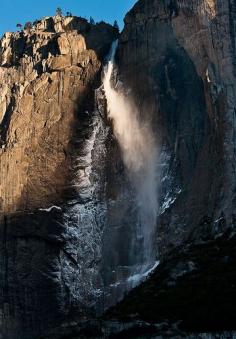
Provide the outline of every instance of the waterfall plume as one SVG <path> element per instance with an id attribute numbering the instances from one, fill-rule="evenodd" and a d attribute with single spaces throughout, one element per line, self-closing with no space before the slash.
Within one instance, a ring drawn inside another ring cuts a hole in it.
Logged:
<path id="1" fill-rule="evenodd" d="M 115 55 L 117 48 L 117 42 L 114 42 L 111 49 L 108 63 L 105 69 L 103 82 L 107 103 L 108 117 L 112 120 L 114 132 L 114 134 L 117 139 L 121 149 L 124 163 L 128 173 L 129 179 L 134 189 L 138 213 L 138 222 L 136 226 L 136 233 L 134 236 L 139 240 L 142 245 L 140 249 L 142 256 L 140 264 L 146 267 L 155 260 L 154 239 L 156 224 L 156 219 L 158 210 L 157 191 L 157 148 L 154 135 L 149 122 L 141 122 L 139 110 L 130 97 L 123 90 L 112 87 L 112 76 L 114 69 L 115 59 Z"/>

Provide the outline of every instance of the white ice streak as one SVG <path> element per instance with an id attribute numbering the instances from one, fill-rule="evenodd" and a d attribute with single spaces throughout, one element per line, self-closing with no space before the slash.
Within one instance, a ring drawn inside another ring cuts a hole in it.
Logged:
<path id="1" fill-rule="evenodd" d="M 127 280 L 126 281 L 127 285 L 132 285 L 129 287 L 133 288 L 140 284 L 140 283 L 144 281 L 149 277 L 151 273 L 155 271 L 155 270 L 158 266 L 160 262 L 158 261 L 156 261 L 152 267 L 145 271 L 146 272 L 136 274 L 129 276 Z M 122 285 L 122 281 L 117 281 L 119 282 L 109 285 L 112 287 L 118 287 L 121 283 Z"/>
<path id="2" fill-rule="evenodd" d="M 173 196 L 172 196 L 169 191 L 167 195 L 168 196 L 166 196 L 160 209 L 160 210 L 159 214 L 161 215 L 162 214 L 167 210 L 174 204 L 178 197 L 178 195 L 182 193 L 182 191 L 180 188 L 177 192 L 173 193 Z"/>
<path id="3" fill-rule="evenodd" d="M 139 283 L 143 281 L 156 269 L 159 264 L 159 261 L 156 261 L 154 265 L 149 269 L 145 272 L 143 273 L 133 275 L 128 278 L 128 282 L 131 283 L 132 283 L 132 288 L 133 288 L 139 284 Z"/>
<path id="4" fill-rule="evenodd" d="M 62 210 L 61 207 L 53 205 L 54 206 L 52 206 L 48 208 L 39 208 L 40 211 L 50 212 L 54 209 L 60 211 Z"/>

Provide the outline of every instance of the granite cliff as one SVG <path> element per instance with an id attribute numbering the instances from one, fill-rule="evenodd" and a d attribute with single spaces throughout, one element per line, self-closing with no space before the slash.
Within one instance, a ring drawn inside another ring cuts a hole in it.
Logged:
<path id="1" fill-rule="evenodd" d="M 103 177 L 101 170 L 105 170 L 103 148 L 108 132 L 104 122 L 103 112 L 99 108 L 99 95 L 96 91 L 101 85 L 102 64 L 112 42 L 118 36 L 118 31 L 111 26 L 102 22 L 92 26 L 83 18 L 56 16 L 37 21 L 32 28 L 15 33 L 5 33 L 0 44 L 0 77 L 1 81 L 0 116 L 0 170 L 1 270 L 1 294 L 0 301 L 2 338 L 29 337 L 39 335 L 57 324 L 75 309 L 82 313 L 96 301 L 96 290 L 100 285 L 97 272 L 101 257 L 101 244 L 100 235 L 103 221 L 98 219 L 104 208 L 97 201 L 102 192 L 96 188 L 96 182 Z M 93 165 L 93 172 L 90 176 L 92 160 L 97 166 Z"/>
<path id="2" fill-rule="evenodd" d="M 4 214 L 20 211 L 32 210 L 63 202 L 71 179 L 70 170 L 72 166 L 73 148 L 72 141 L 75 137 L 78 121 L 83 119 L 79 115 L 93 109 L 94 101 L 94 91 L 99 85 L 103 57 L 108 53 L 110 44 L 116 34 L 113 28 L 103 23 L 92 26 L 84 19 L 74 17 L 68 18 L 55 17 L 45 19 L 28 31 L 27 30 L 16 33 L 6 33 L 1 42 L 1 142 L 1 200 L 0 211 Z"/>
<path id="3" fill-rule="evenodd" d="M 143 0 L 138 2 L 125 18 L 125 28 L 121 35 L 119 46 L 119 57 L 120 73 L 126 86 L 130 87 L 141 109 L 141 114 L 148 116 L 152 120 L 160 139 L 160 167 L 161 171 L 160 198 L 159 246 L 159 250 L 163 253 L 172 247 L 190 238 L 195 239 L 213 237 L 227 227 L 235 227 L 234 205 L 235 201 L 235 189 L 234 150 L 236 86 L 235 71 L 235 30 L 236 10 L 234 1 L 180 1 Z"/>
<path id="4" fill-rule="evenodd" d="M 223 313 L 214 311 L 220 330 L 233 329 L 233 313 L 229 299 L 224 297 L 223 289 L 235 301 L 233 265 L 235 261 L 235 167 L 236 58 L 236 4 L 234 0 L 139 0 L 125 18 L 125 28 L 119 36 L 117 30 L 104 23 L 90 25 L 85 19 L 74 17 L 49 17 L 35 23 L 33 28 L 16 33 L 6 33 L 0 42 L 0 222 L 0 290 L 1 338 L 37 338 L 51 331 L 51 338 L 69 338 L 121 336 L 135 338 L 143 328 L 143 337 L 187 335 L 175 327 L 168 332 L 172 325 L 168 323 L 182 321 L 188 331 L 214 330 L 212 318 L 206 318 L 212 309 L 223 304 L 224 320 L 231 311 L 229 322 L 219 321 Z M 87 322 L 119 299 L 125 291 L 112 288 L 128 278 L 132 264 L 129 251 L 133 240 L 131 235 L 137 220 L 134 196 L 125 168 L 121 150 L 113 134 L 112 125 L 107 118 L 107 107 L 102 86 L 102 68 L 112 42 L 117 38 L 116 71 L 113 77 L 114 88 L 122 88 L 139 109 L 140 121 L 151 125 L 156 137 L 159 154 L 158 166 L 159 186 L 159 210 L 157 222 L 156 253 L 161 265 L 150 279 L 98 322 Z M 201 318 L 200 325 L 188 317 L 191 312 Z M 200 281 L 205 281 L 209 297 L 202 291 L 205 287 Z M 228 279 L 218 279 L 225 271 Z M 182 300 L 185 295 L 187 299 L 183 310 Z M 217 300 L 211 292 L 214 284 Z M 190 293 L 200 296 L 193 300 Z M 125 317 L 128 325 L 122 324 Z M 135 330 L 128 331 L 134 324 Z M 152 325 L 161 322 L 160 327 Z"/>

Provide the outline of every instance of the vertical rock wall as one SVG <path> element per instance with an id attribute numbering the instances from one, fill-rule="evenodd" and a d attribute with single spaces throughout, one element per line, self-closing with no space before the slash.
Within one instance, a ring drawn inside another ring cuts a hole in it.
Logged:
<path id="1" fill-rule="evenodd" d="M 101 285 L 97 271 L 101 260 L 101 244 L 102 220 L 97 220 L 103 208 L 98 203 L 98 196 L 103 194 L 98 183 L 102 177 L 103 159 L 104 155 L 101 145 L 106 138 L 105 118 L 100 115 L 95 96 L 96 90 L 101 84 L 102 62 L 118 32 L 112 27 L 104 23 L 90 25 L 85 19 L 74 17 L 66 18 L 58 16 L 37 21 L 32 28 L 16 33 L 6 33 L 0 42 L 0 251 L 0 331 L 2 338 L 36 338 L 63 321 L 72 320 L 75 314 L 85 316 L 92 309 Z"/>
<path id="2" fill-rule="evenodd" d="M 160 192 L 159 248 L 162 253 L 174 246 L 188 239 L 190 235 L 195 239 L 213 237 L 227 227 L 234 227 L 235 218 L 232 212 L 234 208 L 235 174 L 234 166 L 235 152 L 234 146 L 236 93 L 235 64 L 235 1 L 170 1 L 140 0 L 128 14 L 125 19 L 125 27 L 119 43 L 119 55 L 120 75 L 126 86 L 131 88 L 139 106 L 141 116 L 151 119 L 158 135 L 161 149 L 160 162 L 160 171 L 161 175 Z"/>

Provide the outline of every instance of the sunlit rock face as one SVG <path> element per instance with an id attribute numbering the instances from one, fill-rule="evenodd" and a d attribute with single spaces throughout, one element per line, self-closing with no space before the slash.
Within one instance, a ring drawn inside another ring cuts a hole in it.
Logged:
<path id="1" fill-rule="evenodd" d="M 1 158 L 0 185 L 1 198 L 0 211 L 6 213 L 22 210 L 29 210 L 62 202 L 70 181 L 70 170 L 73 160 L 73 151 L 75 147 L 71 141 L 76 135 L 76 126 L 80 125 L 81 115 L 87 112 L 90 116 L 94 106 L 94 89 L 99 86 L 102 57 L 109 51 L 109 46 L 114 37 L 115 31 L 111 26 L 104 24 L 90 26 L 84 19 L 55 17 L 41 21 L 32 30 L 18 33 L 6 33 L 1 42 L 0 70 L 1 88 L 0 108 L 1 134 L 0 140 L 1 146 L 0 154 Z M 60 31 L 57 25 L 60 18 L 62 27 Z M 46 23 L 49 19 L 55 30 Z M 74 22 L 73 31 L 68 27 Z"/>
<path id="2" fill-rule="evenodd" d="M 67 18 L 56 16 L 37 21 L 33 28 L 15 33 L 6 33 L 0 43 L 0 204 L 1 235 L 0 284 L 2 291 L 0 301 L 1 324 L 0 329 L 3 338 L 14 338 L 22 335 L 22 338 L 32 338 L 43 333 L 67 317 L 70 319 L 75 310 L 80 313 L 86 314 L 88 307 L 91 311 L 101 291 L 101 279 L 97 273 L 101 260 L 101 234 L 104 223 L 103 186 L 106 158 L 105 146 L 109 129 L 105 116 L 105 105 L 103 94 L 95 91 L 101 86 L 102 63 L 110 48 L 112 41 L 117 38 L 117 30 L 104 23 L 90 25 L 85 19 L 74 17 Z"/>
<path id="3" fill-rule="evenodd" d="M 158 247 L 161 254 L 188 239 L 211 238 L 227 227 L 234 227 L 235 219 L 233 212 L 235 200 L 235 108 L 236 104 L 235 29 L 236 12 L 234 1 L 174 1 L 140 0 L 126 16 L 124 29 L 119 42 L 119 58 L 120 76 L 126 88 L 130 88 L 140 108 L 141 116 L 148 118 L 152 121 L 161 144 L 160 170 L 161 174 L 160 193 L 160 215 L 158 227 Z"/>

